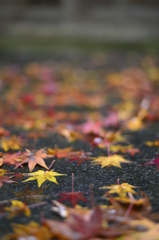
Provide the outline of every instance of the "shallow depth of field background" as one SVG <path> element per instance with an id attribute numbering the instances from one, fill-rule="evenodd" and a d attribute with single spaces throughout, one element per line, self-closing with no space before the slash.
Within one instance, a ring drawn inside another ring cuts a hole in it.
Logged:
<path id="1" fill-rule="evenodd" d="M 11 53 L 23 59 L 27 58 L 33 54 L 37 56 L 47 54 L 52 56 L 51 53 L 69 54 L 73 54 L 90 51 L 120 50 L 140 51 L 144 50 L 154 52 L 158 51 L 159 35 L 159 30 L 158 26 L 159 20 L 159 0 L 0 0 L 0 51 L 2 60 L 5 54 Z"/>

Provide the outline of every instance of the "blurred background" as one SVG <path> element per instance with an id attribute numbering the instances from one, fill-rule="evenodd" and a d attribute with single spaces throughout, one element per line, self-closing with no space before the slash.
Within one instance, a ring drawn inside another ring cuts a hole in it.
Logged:
<path id="1" fill-rule="evenodd" d="M 159 51 L 159 0 L 0 0 L 0 51 L 1 55 L 9 52 L 13 52 L 21 54 L 24 56 L 33 53 L 56 51 L 58 52 L 67 50 L 69 51 L 84 50 L 84 51 L 100 49 L 111 49 L 120 48 L 118 49 L 138 48 L 146 50 L 149 49 L 155 51 Z"/>

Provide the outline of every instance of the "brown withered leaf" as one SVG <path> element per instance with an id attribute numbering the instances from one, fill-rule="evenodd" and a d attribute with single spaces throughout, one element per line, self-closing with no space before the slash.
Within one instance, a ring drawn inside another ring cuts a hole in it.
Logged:
<path id="1" fill-rule="evenodd" d="M 24 199 L 26 200 L 37 201 L 40 199 L 44 198 L 46 196 L 42 195 L 42 194 L 44 190 L 44 188 L 42 189 L 38 189 L 40 188 L 33 190 L 28 187 L 28 185 L 21 191 L 17 191 L 19 192 L 13 191 L 12 191 L 15 196 L 19 198 L 22 198 L 24 201 Z"/>

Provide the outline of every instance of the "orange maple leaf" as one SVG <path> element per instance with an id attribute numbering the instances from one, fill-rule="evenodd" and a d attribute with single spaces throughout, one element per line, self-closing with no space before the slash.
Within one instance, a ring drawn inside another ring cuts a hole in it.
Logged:
<path id="1" fill-rule="evenodd" d="M 49 155 L 47 153 L 46 155 L 45 148 L 43 148 L 39 150 L 35 152 L 33 152 L 28 149 L 26 149 L 24 160 L 19 164 L 18 163 L 16 167 L 15 168 L 15 169 L 23 164 L 28 163 L 28 165 L 30 172 L 32 172 L 36 165 L 37 164 L 38 164 L 43 167 L 47 169 L 48 169 L 48 168 L 45 163 L 43 159 L 43 158 L 47 158 L 51 156 L 47 156 Z"/>
<path id="2" fill-rule="evenodd" d="M 72 147 L 69 147 L 62 149 L 59 148 L 55 145 L 54 149 L 50 148 L 47 149 L 47 151 L 48 155 L 52 155 L 52 157 L 56 157 L 55 156 L 60 159 L 63 158 L 67 158 L 69 156 L 72 149 Z"/>

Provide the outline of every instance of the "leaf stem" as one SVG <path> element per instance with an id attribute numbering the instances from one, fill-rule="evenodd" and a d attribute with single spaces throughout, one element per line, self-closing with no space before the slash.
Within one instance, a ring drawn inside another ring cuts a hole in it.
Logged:
<path id="1" fill-rule="evenodd" d="M 121 179 L 117 179 L 117 182 L 120 187 L 120 185 L 119 180 Z"/>
<path id="2" fill-rule="evenodd" d="M 134 205 L 132 202 L 131 202 L 126 212 L 124 217 L 125 219 L 128 218 L 131 212 Z"/>
<path id="3" fill-rule="evenodd" d="M 48 169 L 49 171 L 50 169 L 54 163 L 56 161 L 54 160 L 53 160 L 50 165 Z"/>
<path id="4" fill-rule="evenodd" d="M 74 173 L 72 173 L 72 192 L 74 192 Z"/>

